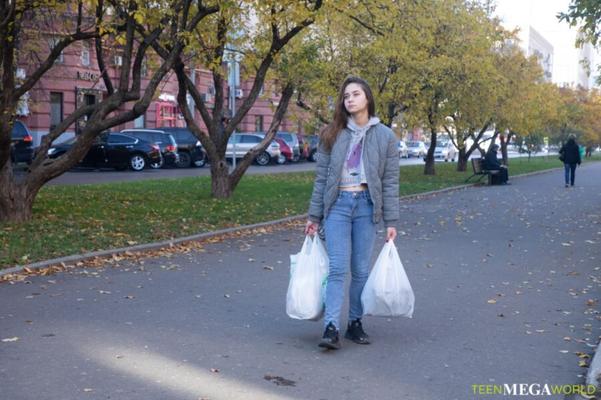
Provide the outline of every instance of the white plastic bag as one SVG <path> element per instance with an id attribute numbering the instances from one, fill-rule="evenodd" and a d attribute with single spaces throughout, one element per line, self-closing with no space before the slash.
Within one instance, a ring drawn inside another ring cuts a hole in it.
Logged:
<path id="1" fill-rule="evenodd" d="M 396 316 L 405 316 L 411 318 L 413 314 L 415 300 L 413 291 L 399 256 L 397 249 L 392 240 L 389 240 L 384 246 L 378 257 L 365 285 L 361 296 L 361 300 L 364 314 L 368 315 L 389 317 Z"/>
<path id="2" fill-rule="evenodd" d="M 313 239 L 307 235 L 301 250 L 298 254 L 290 255 L 291 265 L 291 269 L 290 280 L 287 292 L 286 301 L 286 311 L 289 317 L 296 319 L 309 320 L 317 320 L 322 317 L 324 309 L 325 285 L 328 273 L 329 261 L 326 250 L 322 241 L 316 234 Z"/>

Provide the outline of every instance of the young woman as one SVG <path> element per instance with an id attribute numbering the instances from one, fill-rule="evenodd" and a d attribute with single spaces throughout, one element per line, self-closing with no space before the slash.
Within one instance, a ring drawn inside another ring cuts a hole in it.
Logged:
<path id="1" fill-rule="evenodd" d="M 375 105 L 372 93 L 367 83 L 358 77 L 348 77 L 342 85 L 335 109 L 333 122 L 322 132 L 318 149 L 316 176 L 305 230 L 305 234 L 314 235 L 318 230 L 319 224 L 323 224 L 329 261 L 329 272 L 326 289 L 325 310 L 325 331 L 319 346 L 329 349 L 340 349 L 339 331 L 341 310 L 344 298 L 344 280 L 350 265 L 352 276 L 350 288 L 350 307 L 345 337 L 359 344 L 369 344 L 369 338 L 362 328 L 361 318 L 363 314 L 361 294 L 369 274 L 370 261 L 376 234 L 376 226 L 382 219 L 387 229 L 386 240 L 394 240 L 397 234 L 395 224 L 399 217 L 399 156 L 397 148 L 397 139 L 391 130 L 380 122 L 375 116 Z"/>

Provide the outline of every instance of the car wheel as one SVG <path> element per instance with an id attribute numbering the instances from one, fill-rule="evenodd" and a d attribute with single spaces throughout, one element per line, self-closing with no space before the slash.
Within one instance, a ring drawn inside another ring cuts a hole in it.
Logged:
<path id="1" fill-rule="evenodd" d="M 263 152 L 255 158 L 256 163 L 261 166 L 265 166 L 268 165 L 271 159 L 270 155 L 266 152 Z"/>
<path id="2" fill-rule="evenodd" d="M 187 168 L 191 167 L 192 163 L 191 157 L 189 153 L 187 152 L 182 152 L 178 153 L 179 157 L 177 162 L 176 165 L 178 168 Z"/>
<path id="3" fill-rule="evenodd" d="M 278 165 L 282 165 L 286 163 L 286 157 L 284 155 L 280 155 L 276 161 Z"/>
<path id="4" fill-rule="evenodd" d="M 129 161 L 129 165 L 132 170 L 137 171 L 142 171 L 146 166 L 146 159 L 140 154 L 135 154 L 130 157 Z"/>
<path id="5" fill-rule="evenodd" d="M 308 156 L 309 161 L 314 162 L 316 162 L 317 161 L 316 154 L 318 152 L 314 151 L 310 153 L 309 158 Z"/>
<path id="6" fill-rule="evenodd" d="M 149 164 L 150 168 L 155 169 L 159 169 L 163 167 L 164 163 L 164 160 L 165 159 L 161 158 L 160 162 L 154 162 Z"/>

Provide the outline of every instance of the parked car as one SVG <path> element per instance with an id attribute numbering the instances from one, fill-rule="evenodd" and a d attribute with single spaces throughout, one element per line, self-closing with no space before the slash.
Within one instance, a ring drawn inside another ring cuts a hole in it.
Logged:
<path id="1" fill-rule="evenodd" d="M 241 158 L 250 150 L 257 145 L 263 140 L 264 136 L 258 133 L 238 133 L 232 135 L 228 141 L 226 152 L 226 158 L 232 159 L 234 155 L 234 146 L 236 153 L 236 158 Z M 262 166 L 268 165 L 272 160 L 277 161 L 281 153 L 279 143 L 272 141 L 265 151 L 256 156 L 254 161 L 258 164 Z"/>
<path id="2" fill-rule="evenodd" d="M 96 138 L 88 152 L 79 163 L 80 166 L 96 168 L 110 167 L 120 170 L 130 168 L 135 171 L 141 171 L 152 163 L 162 163 L 162 157 L 160 149 L 157 144 L 151 143 L 135 137 L 119 133 L 104 133 Z M 48 148 L 48 154 L 49 158 L 57 158 L 64 154 L 73 146 L 78 137 L 74 137 L 66 141 Z"/>
<path id="3" fill-rule="evenodd" d="M 426 154 L 427 150 L 425 145 L 423 141 L 409 141 L 408 143 L 407 141 L 408 153 L 408 157 L 424 157 Z"/>
<path id="4" fill-rule="evenodd" d="M 207 162 L 208 158 L 206 153 L 197 137 L 187 128 L 179 127 L 163 127 L 158 129 L 170 134 L 174 137 L 177 145 L 178 161 L 176 164 L 178 168 L 199 167 L 203 167 Z"/>
<path id="5" fill-rule="evenodd" d="M 291 148 L 293 152 L 293 162 L 299 161 L 301 156 L 301 149 L 298 137 L 295 133 L 280 131 L 276 133 L 276 137 L 284 140 Z"/>
<path id="6" fill-rule="evenodd" d="M 456 157 L 457 151 L 453 143 L 449 141 L 450 142 L 438 142 L 436 146 L 434 154 L 434 158 L 440 158 L 447 162 L 450 160 L 454 162 Z"/>
<path id="7" fill-rule="evenodd" d="M 33 139 L 28 129 L 24 123 L 18 120 L 15 120 L 13 126 L 11 134 L 10 157 L 13 163 L 25 162 L 26 163 L 31 163 L 33 155 Z"/>
<path id="8" fill-rule="evenodd" d="M 277 137 L 273 139 L 279 144 L 281 153 L 276 162 L 281 165 L 286 163 L 287 162 L 292 162 L 293 158 L 293 151 L 283 139 Z"/>
<path id="9" fill-rule="evenodd" d="M 309 161 L 316 162 L 317 149 L 319 142 L 319 136 L 315 135 L 311 135 L 306 137 L 309 144 L 309 148 L 308 150 L 309 154 L 307 158 Z"/>
<path id="10" fill-rule="evenodd" d="M 150 167 L 155 169 L 163 167 L 164 165 L 169 166 L 176 166 L 179 158 L 177 151 L 178 151 L 177 144 L 173 136 L 165 131 L 156 129 L 127 129 L 120 132 L 120 133 L 139 138 L 148 142 L 157 144 L 161 150 L 162 158 L 162 163 L 151 163 Z"/>
<path id="11" fill-rule="evenodd" d="M 402 140 L 401 139 L 398 143 L 398 147 L 399 155 L 401 158 L 408 158 L 409 156 L 407 144 Z"/>

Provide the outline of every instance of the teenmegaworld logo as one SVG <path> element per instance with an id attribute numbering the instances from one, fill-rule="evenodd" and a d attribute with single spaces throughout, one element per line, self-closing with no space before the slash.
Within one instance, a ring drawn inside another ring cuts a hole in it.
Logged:
<path id="1" fill-rule="evenodd" d="M 472 390 L 473 394 L 482 396 L 489 395 L 516 396 L 540 396 L 563 395 L 583 395 L 589 398 L 595 394 L 597 388 L 593 385 L 559 385 L 532 383 L 515 383 L 511 384 L 472 384 Z"/>

